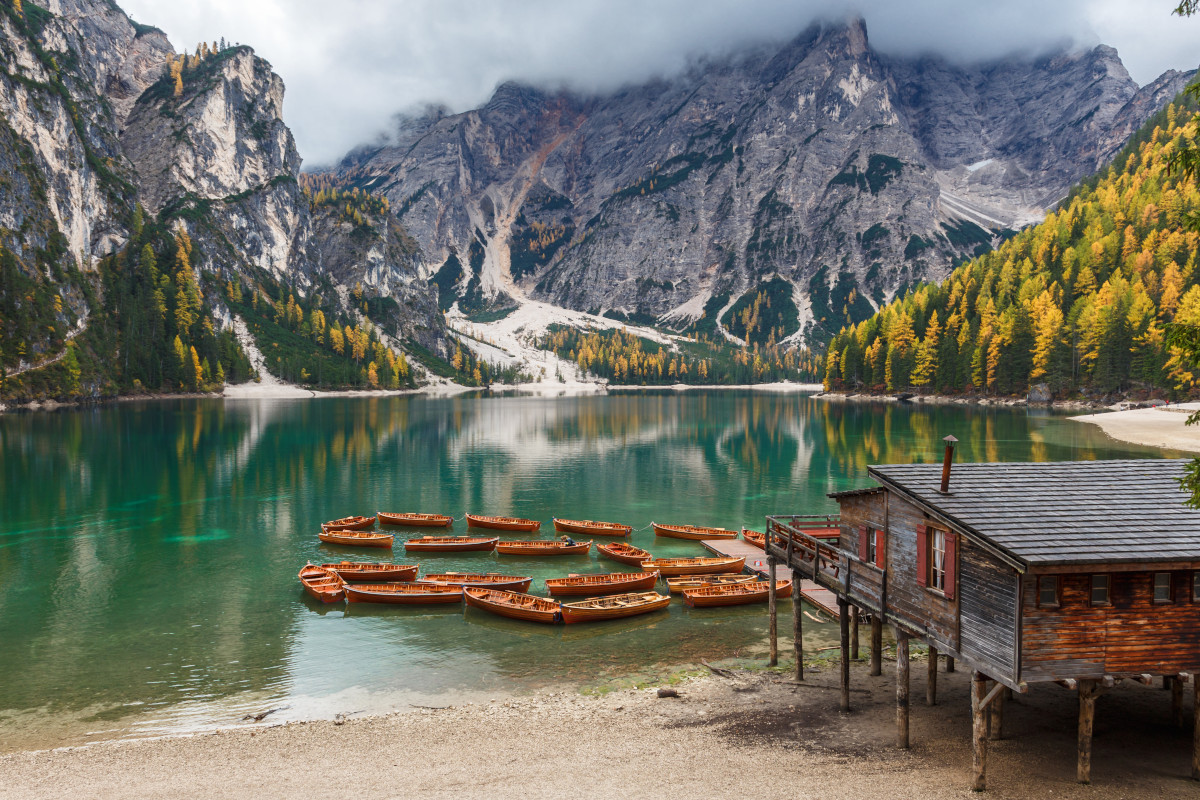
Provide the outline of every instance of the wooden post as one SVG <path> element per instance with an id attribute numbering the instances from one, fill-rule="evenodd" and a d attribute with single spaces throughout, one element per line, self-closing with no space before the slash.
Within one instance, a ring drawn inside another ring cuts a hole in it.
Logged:
<path id="1" fill-rule="evenodd" d="M 992 740 L 999 740 L 1003 738 L 1003 716 L 1005 705 L 1006 693 L 1001 690 L 989 705 L 989 716 L 990 720 L 989 731 L 989 738 Z"/>
<path id="2" fill-rule="evenodd" d="M 978 671 L 972 673 L 971 705 L 972 715 L 973 769 L 972 791 L 984 791 L 986 787 L 987 731 L 983 701 L 986 695 L 987 687 L 986 677 Z"/>
<path id="3" fill-rule="evenodd" d="M 897 704 L 896 721 L 896 744 L 899 749 L 909 749 L 909 634 L 896 626 L 895 630 L 896 648 L 896 700 Z"/>
<path id="4" fill-rule="evenodd" d="M 1191 772 L 1193 780 L 1200 781 L 1200 674 L 1193 673 L 1192 677 L 1193 691 L 1193 741 L 1192 768 Z"/>
<path id="5" fill-rule="evenodd" d="M 938 650 L 930 644 L 929 648 L 928 659 L 926 703 L 930 706 L 936 705 L 937 701 L 937 678 Z"/>
<path id="6" fill-rule="evenodd" d="M 851 647 L 851 653 L 850 651 L 851 660 L 856 661 L 859 659 L 859 609 L 855 606 L 851 605 L 850 633 Z"/>
<path id="7" fill-rule="evenodd" d="M 776 575 L 777 562 L 774 557 L 768 557 L 769 576 L 768 599 L 769 623 L 769 667 L 777 666 L 778 660 L 777 619 L 777 606 Z"/>
<path id="8" fill-rule="evenodd" d="M 850 712 L 850 680 L 849 676 L 850 670 L 850 645 L 849 626 L 850 622 L 849 603 L 845 598 L 838 597 L 840 632 L 841 678 L 841 696 L 840 711 L 845 712 Z"/>
<path id="9" fill-rule="evenodd" d="M 881 675 L 882 659 L 882 633 L 883 625 L 881 615 L 872 615 L 871 628 L 871 652 L 870 675 L 875 676 Z"/>
<path id="10" fill-rule="evenodd" d="M 945 671 L 948 673 L 955 673 L 955 662 L 954 658 L 947 656 L 946 659 L 946 666 Z"/>
<path id="11" fill-rule="evenodd" d="M 792 572 L 793 586 L 793 609 L 794 645 L 796 664 L 796 681 L 804 681 L 803 644 L 803 631 L 802 620 L 803 616 L 801 586 L 801 572 L 793 568 Z"/>
<path id="12" fill-rule="evenodd" d="M 1171 687 L 1172 724 L 1177 728 L 1182 728 L 1184 725 L 1184 706 L 1183 699 L 1184 685 L 1180 677 L 1176 676 L 1172 678 Z"/>
<path id="13" fill-rule="evenodd" d="M 1096 680 L 1078 680 L 1079 708 L 1077 751 L 1077 781 L 1084 784 L 1090 783 L 1091 754 L 1094 722 L 1095 700 L 1098 693 Z"/>

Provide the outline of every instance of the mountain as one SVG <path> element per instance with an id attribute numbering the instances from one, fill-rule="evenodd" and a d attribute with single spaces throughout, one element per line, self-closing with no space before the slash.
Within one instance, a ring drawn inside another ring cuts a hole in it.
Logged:
<path id="1" fill-rule="evenodd" d="M 968 68 L 934 58 L 896 58 L 873 51 L 861 20 L 838 26 L 813 26 L 782 47 L 701 62 L 685 74 L 594 97 L 505 83 L 481 109 L 453 115 L 435 109 L 399 124 L 394 143 L 353 151 L 334 172 L 354 185 L 385 194 L 425 255 L 424 271 L 439 288 L 444 308 L 455 302 L 466 312 L 509 305 L 522 296 L 625 320 L 712 329 L 734 335 L 734 308 L 767 291 L 776 298 L 783 336 L 825 341 L 846 323 L 861 320 L 917 282 L 944 278 L 958 261 L 996 246 L 1015 229 L 1043 218 L 1076 181 L 1106 163 L 1138 126 L 1182 88 L 1191 73 L 1170 72 L 1139 89 L 1110 47 Z"/>
<path id="2" fill-rule="evenodd" d="M 46 9 L 29 2 L 0 4 L 0 228 L 0 397 L 211 388 L 220 373 L 249 377 L 248 359 L 312 383 L 364 384 L 371 374 L 413 380 L 393 370 L 408 345 L 437 362 L 454 349 L 434 297 L 417 271 L 425 259 L 392 213 L 352 195 L 337 207 L 322 206 L 298 184 L 301 162 L 290 132 L 282 120 L 283 81 L 250 47 L 203 43 L 194 54 L 176 54 L 162 31 L 135 23 L 109 0 L 50 0 Z M 233 334 L 245 314 L 261 316 L 240 339 Z M 345 337 L 363 346 L 334 350 L 333 326 Z M 263 360 L 258 352 L 281 347 L 289 356 Z"/>
<path id="3" fill-rule="evenodd" d="M 1200 192 L 1194 179 L 1184 179 L 1168 165 L 1173 153 L 1194 142 L 1200 130 L 1195 101 L 1182 96 L 1147 122 L 1108 168 L 1081 184 L 1039 225 L 1026 229 L 993 251 L 958 267 L 944 283 L 920 287 L 883 308 L 877 315 L 842 330 L 831 342 L 826 363 L 827 388 L 886 392 L 913 388 L 951 393 L 971 392 L 1022 396 L 1034 385 L 1042 398 L 1082 391 L 1092 396 L 1129 392 L 1184 397 L 1196 394 L 1196 365 L 1164 341 L 1165 325 L 1174 322 L 1200 325 L 1200 270 L 1196 270 L 1200 235 L 1193 222 L 1200 210 Z"/>

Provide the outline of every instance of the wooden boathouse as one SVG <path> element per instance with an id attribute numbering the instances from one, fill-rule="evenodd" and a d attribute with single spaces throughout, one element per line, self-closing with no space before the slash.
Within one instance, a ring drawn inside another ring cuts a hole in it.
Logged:
<path id="1" fill-rule="evenodd" d="M 1185 460 L 1136 460 L 1036 463 L 951 464 L 954 437 L 948 437 L 944 464 L 871 466 L 868 473 L 878 486 L 830 494 L 841 505 L 839 538 L 816 538 L 805 530 L 814 524 L 827 524 L 828 516 L 768 516 L 767 551 L 769 568 L 790 567 L 794 581 L 811 580 L 836 594 L 841 620 L 841 705 L 850 708 L 849 663 L 859 617 L 871 622 L 871 674 L 880 675 L 882 625 L 891 625 L 896 639 L 897 746 L 908 747 L 909 643 L 913 638 L 929 646 L 928 703 L 936 702 L 937 654 L 944 654 L 948 672 L 956 661 L 972 671 L 973 789 L 986 788 L 987 743 L 993 726 L 999 726 L 1005 697 L 1055 683 L 1079 692 L 1077 779 L 1089 783 L 1095 697 L 1123 681 L 1151 682 L 1159 678 L 1170 685 L 1176 724 L 1183 722 L 1183 686 L 1190 680 L 1194 697 L 1192 778 L 1200 780 L 1200 597 L 1200 510 L 1186 508 L 1179 483 Z M 794 622 L 798 679 L 803 679 L 801 614 L 797 601 Z M 771 632 L 776 631 L 775 602 L 771 597 Z"/>

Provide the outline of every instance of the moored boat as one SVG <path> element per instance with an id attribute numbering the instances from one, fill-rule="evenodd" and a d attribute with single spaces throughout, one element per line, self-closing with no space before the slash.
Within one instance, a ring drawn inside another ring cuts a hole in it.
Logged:
<path id="1" fill-rule="evenodd" d="M 541 525 L 540 521 L 519 518 L 466 514 L 466 519 L 470 527 L 529 532 L 538 531 Z"/>
<path id="2" fill-rule="evenodd" d="M 375 516 L 350 516 L 324 523 L 320 526 L 325 530 L 366 530 L 372 528 L 375 524 Z"/>
<path id="3" fill-rule="evenodd" d="M 496 551 L 501 554 L 538 556 L 561 555 L 575 555 L 588 553 L 592 545 L 592 541 L 582 542 L 570 542 L 558 540 L 535 540 L 533 541 L 517 541 L 501 542 L 496 545 Z"/>
<path id="4" fill-rule="evenodd" d="M 346 585 L 345 590 L 346 600 L 350 603 L 421 604 L 435 604 L 458 603 L 462 598 L 462 587 L 428 583 L 381 583 Z"/>
<path id="5" fill-rule="evenodd" d="M 652 590 L 658 578 L 658 572 L 649 571 L 634 573 L 619 573 L 576 575 L 563 578 L 546 579 L 545 584 L 550 596 L 592 596 Z"/>
<path id="6" fill-rule="evenodd" d="M 745 566 L 745 557 L 697 557 L 695 558 L 666 558 L 652 559 L 642 562 L 641 566 L 647 571 L 658 570 L 663 577 L 697 574 L 740 572 Z"/>
<path id="7" fill-rule="evenodd" d="M 380 525 L 431 527 L 450 527 L 453 523 L 453 517 L 444 515 L 421 513 L 395 513 L 378 511 L 376 517 Z"/>
<path id="8" fill-rule="evenodd" d="M 766 534 L 749 529 L 743 528 L 741 532 L 742 538 L 748 543 L 760 549 L 765 550 Z"/>
<path id="9" fill-rule="evenodd" d="M 318 538 L 324 543 L 352 546 L 392 548 L 394 540 L 393 535 L 362 531 L 334 529 L 320 531 Z"/>
<path id="10" fill-rule="evenodd" d="M 481 587 L 464 587 L 462 591 L 466 604 L 498 615 L 522 620 L 546 623 L 553 623 L 561 621 L 561 606 L 559 602 L 527 594 Z"/>
<path id="11" fill-rule="evenodd" d="M 388 563 L 356 563 L 343 561 L 338 563 L 330 563 L 319 565 L 334 572 L 345 582 L 385 582 L 408 581 L 414 580 L 420 565 L 407 565 Z"/>
<path id="12" fill-rule="evenodd" d="M 452 573 L 426 574 L 421 581 L 464 587 L 472 586 L 506 590 L 516 592 L 527 592 L 532 582 L 532 577 L 501 575 L 493 573 L 480 574 L 474 573 Z"/>
<path id="13" fill-rule="evenodd" d="M 597 552 L 602 555 L 618 562 L 633 566 L 641 567 L 642 563 L 654 557 L 647 551 L 623 542 L 613 542 L 596 546 Z"/>
<path id="14" fill-rule="evenodd" d="M 685 602 L 691 607 L 707 607 L 736 605 L 768 601 L 770 582 L 760 580 L 741 584 L 711 586 L 685 590 L 683 593 Z M 793 589 L 792 580 L 776 580 L 776 596 L 780 598 L 790 597 Z"/>
<path id="15" fill-rule="evenodd" d="M 406 550 L 425 552 L 448 552 L 489 551 L 494 550 L 499 539 L 497 538 L 457 536 L 451 537 L 427 537 L 412 539 L 404 543 Z"/>
<path id="16" fill-rule="evenodd" d="M 690 525 L 663 525 L 656 523 L 652 523 L 656 536 L 692 540 L 731 539 L 737 538 L 739 532 L 720 528 L 694 526 Z"/>
<path id="17" fill-rule="evenodd" d="M 321 566 L 308 564 L 299 571 L 299 578 L 306 592 L 315 598 L 326 603 L 336 602 L 344 597 L 343 583 L 336 573 Z"/>
<path id="18" fill-rule="evenodd" d="M 631 526 L 618 523 L 587 520 L 571 520 L 554 518 L 553 523 L 556 531 L 566 533 L 576 533 L 590 535 L 628 537 L 632 531 Z"/>
<path id="19" fill-rule="evenodd" d="M 616 619 L 648 613 L 666 608 L 670 602 L 670 596 L 651 591 L 609 596 L 562 604 L 561 614 L 564 622 L 571 623 Z"/>
<path id="20" fill-rule="evenodd" d="M 706 586 L 723 585 L 732 585 L 753 582 L 760 579 L 754 575 L 722 573 L 708 575 L 698 574 L 682 575 L 666 579 L 669 593 L 678 594 L 687 589 L 701 588 Z"/>

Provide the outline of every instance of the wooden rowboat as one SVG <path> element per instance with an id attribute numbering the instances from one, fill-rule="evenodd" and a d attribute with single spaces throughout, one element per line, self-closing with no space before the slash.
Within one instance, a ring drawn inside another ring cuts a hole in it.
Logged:
<path id="1" fill-rule="evenodd" d="M 567 533 L 576 533 L 588 535 L 611 536 L 627 537 L 632 533 L 632 526 L 617 523 L 587 520 L 570 520 L 554 518 L 553 523 L 556 531 Z"/>
<path id="2" fill-rule="evenodd" d="M 427 574 L 422 580 L 426 582 L 463 587 L 470 586 L 507 590 L 517 592 L 527 592 L 532 582 L 532 577 L 500 575 L 493 573 L 481 574 L 452 572 L 437 574 Z"/>
<path id="3" fill-rule="evenodd" d="M 760 549 L 765 550 L 766 534 L 748 529 L 743 528 L 741 532 L 743 539 L 748 543 Z"/>
<path id="4" fill-rule="evenodd" d="M 693 540 L 730 539 L 736 539 L 739 532 L 720 528 L 703 527 L 687 525 L 663 525 L 652 523 L 656 536 Z"/>
<path id="5" fill-rule="evenodd" d="M 540 530 L 541 521 L 518 518 L 465 514 L 469 527 L 475 527 L 504 530 L 531 532 Z"/>
<path id="6" fill-rule="evenodd" d="M 641 567 L 642 563 L 653 558 L 651 554 L 647 551 L 622 542 L 613 542 L 596 546 L 597 552 L 602 555 L 619 562 L 633 566 Z"/>
<path id="7" fill-rule="evenodd" d="M 686 590 L 682 593 L 688 606 L 698 607 L 728 606 L 768 601 L 770 582 L 761 580 L 742 584 L 712 586 Z M 776 585 L 776 596 L 780 598 L 790 597 L 792 593 L 792 580 L 777 580 Z"/>
<path id="8" fill-rule="evenodd" d="M 646 571 L 658 570 L 662 576 L 667 577 L 686 575 L 738 572 L 744 568 L 745 557 L 697 557 L 695 558 L 668 558 L 652 559 L 642 562 L 641 567 Z"/>
<path id="9" fill-rule="evenodd" d="M 693 589 L 717 585 L 732 585 L 753 582 L 759 579 L 756 575 L 735 574 L 694 575 L 683 575 L 666 579 L 669 593 L 678 594 L 687 589 Z"/>
<path id="10" fill-rule="evenodd" d="M 385 534 L 361 531 L 347 530 L 330 530 L 323 530 L 318 536 L 321 541 L 326 543 L 350 546 L 360 546 L 390 548 L 393 546 L 394 538 L 391 534 Z"/>
<path id="11" fill-rule="evenodd" d="M 533 541 L 512 541 L 498 543 L 496 547 L 497 553 L 513 555 L 545 556 L 554 555 L 575 555 L 589 553 L 593 541 L 575 543 L 553 540 L 535 540 Z"/>
<path id="12" fill-rule="evenodd" d="M 344 595 L 342 581 L 335 572 L 320 566 L 309 564 L 300 570 L 299 577 L 305 591 L 315 598 L 326 603 L 331 603 L 342 599 Z"/>
<path id="13" fill-rule="evenodd" d="M 372 528 L 375 523 L 375 517 L 371 516 L 351 516 L 327 522 L 322 524 L 322 529 L 327 530 L 366 530 Z"/>
<path id="14" fill-rule="evenodd" d="M 670 597 L 651 591 L 616 595 L 563 604 L 561 611 L 563 622 L 570 623 L 607 620 L 628 617 L 664 609 L 670 604 Z"/>
<path id="15" fill-rule="evenodd" d="M 420 565 L 406 565 L 387 563 L 354 563 L 346 561 L 338 563 L 321 564 L 321 566 L 334 572 L 345 582 L 381 582 L 410 581 L 414 580 Z"/>
<path id="16" fill-rule="evenodd" d="M 547 579 L 545 583 L 550 596 L 592 596 L 652 590 L 658 578 L 658 572 L 639 572 L 637 573 L 620 573 L 577 575 L 564 578 Z"/>
<path id="17" fill-rule="evenodd" d="M 489 551 L 494 550 L 499 539 L 497 538 L 456 536 L 452 537 L 431 537 L 427 536 L 405 542 L 406 551 L 437 552 Z"/>
<path id="18" fill-rule="evenodd" d="M 381 583 L 372 584 L 349 585 L 345 588 L 346 600 L 350 603 L 423 604 L 438 604 L 459 603 L 462 598 L 462 587 L 428 583 Z"/>
<path id="19" fill-rule="evenodd" d="M 450 527 L 453 523 L 453 517 L 443 515 L 419 513 L 395 513 L 378 511 L 376 516 L 377 520 L 382 525 L 433 527 Z"/>
<path id="20" fill-rule="evenodd" d="M 498 615 L 516 619 L 546 623 L 553 623 L 561 621 L 561 606 L 559 602 L 526 594 L 480 587 L 464 587 L 462 591 L 466 604 Z"/>

